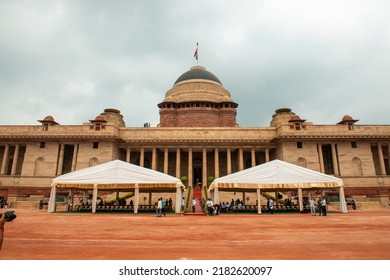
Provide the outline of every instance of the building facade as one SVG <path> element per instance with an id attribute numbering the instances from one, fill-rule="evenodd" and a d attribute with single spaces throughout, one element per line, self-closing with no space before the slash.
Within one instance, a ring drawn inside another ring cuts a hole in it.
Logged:
<path id="1" fill-rule="evenodd" d="M 80 125 L 62 125 L 57 123 L 52 116 L 48 116 L 35 125 L 18 126 L 10 125 L 0 125 L 0 196 L 16 201 L 33 196 L 48 196 L 52 179 L 62 174 L 117 159 L 165 173 L 183 179 L 188 186 L 208 186 L 213 179 L 264 163 L 274 159 L 278 159 L 317 171 L 343 178 L 346 196 L 358 195 L 379 199 L 384 206 L 389 202 L 390 178 L 389 148 L 390 142 L 390 125 L 359 125 L 357 120 L 346 114 L 338 124 L 324 125 L 317 125 L 302 119 L 289 108 L 277 109 L 271 118 L 269 127 L 240 127 L 236 121 L 238 104 L 234 102 L 231 95 L 216 76 L 200 66 L 195 66 L 179 77 L 158 106 L 160 114 L 160 124 L 156 127 L 127 127 L 119 110 L 115 109 L 107 109 L 95 118 Z"/>

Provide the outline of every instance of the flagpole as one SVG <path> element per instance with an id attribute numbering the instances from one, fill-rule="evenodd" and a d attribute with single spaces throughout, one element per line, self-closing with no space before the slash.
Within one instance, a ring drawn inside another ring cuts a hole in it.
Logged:
<path id="1" fill-rule="evenodd" d="M 199 66 L 198 55 L 198 43 L 197 41 L 197 45 L 194 55 L 194 57 L 197 61 L 197 66 Z"/>
<path id="2" fill-rule="evenodd" d="M 197 66 L 199 66 L 199 52 L 198 41 L 197 44 Z"/>

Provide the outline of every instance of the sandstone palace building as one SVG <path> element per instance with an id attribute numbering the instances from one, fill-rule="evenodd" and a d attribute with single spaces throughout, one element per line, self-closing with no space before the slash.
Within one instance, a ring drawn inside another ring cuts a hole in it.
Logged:
<path id="1" fill-rule="evenodd" d="M 278 159 L 327 174 L 342 178 L 345 184 L 345 193 L 347 197 L 358 196 L 365 199 L 378 201 L 385 207 L 389 202 L 390 176 L 389 148 L 390 144 L 390 125 L 361 125 L 358 120 L 348 115 L 343 116 L 337 124 L 317 125 L 300 117 L 289 108 L 279 108 L 270 118 L 270 124 L 266 127 L 240 127 L 236 121 L 238 104 L 234 102 L 233 97 L 216 76 L 201 66 L 194 66 L 177 79 L 158 105 L 161 122 L 155 127 L 146 124 L 142 127 L 127 127 L 119 110 L 110 108 L 79 125 L 66 125 L 57 123 L 52 115 L 41 119 L 37 125 L 0 125 L 0 196 L 15 204 L 34 196 L 48 197 L 53 178 L 62 174 L 118 159 L 168 174 L 180 178 L 187 178 L 185 184 L 189 186 L 208 186 L 213 179 L 264 163 L 274 159 Z"/>

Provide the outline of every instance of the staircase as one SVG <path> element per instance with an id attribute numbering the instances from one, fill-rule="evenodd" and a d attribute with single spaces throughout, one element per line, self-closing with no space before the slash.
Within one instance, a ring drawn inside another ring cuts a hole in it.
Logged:
<path id="1" fill-rule="evenodd" d="M 195 187 L 193 190 L 193 198 L 195 198 L 196 202 L 195 212 L 192 212 L 192 203 L 191 204 L 191 210 L 190 214 L 202 214 L 203 216 L 202 201 L 202 189 L 199 187 Z M 192 199 L 190 201 L 192 202 Z"/>

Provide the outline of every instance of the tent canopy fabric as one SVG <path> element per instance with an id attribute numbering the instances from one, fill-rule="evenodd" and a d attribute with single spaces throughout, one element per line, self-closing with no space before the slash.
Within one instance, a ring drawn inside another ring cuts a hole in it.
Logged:
<path id="1" fill-rule="evenodd" d="M 97 185 L 99 189 L 118 189 L 133 188 L 137 187 L 142 188 L 185 188 L 180 179 L 174 177 L 157 171 L 135 165 L 119 160 L 115 160 L 106 163 L 68 173 L 54 178 L 51 185 L 60 188 L 71 188 L 90 189 Z"/>
<path id="2" fill-rule="evenodd" d="M 209 188 L 210 191 L 216 188 L 223 189 L 286 189 L 309 188 L 330 188 L 343 186 L 343 181 L 339 178 L 318 172 L 279 160 L 275 160 L 247 169 L 216 179 L 212 183 Z"/>

